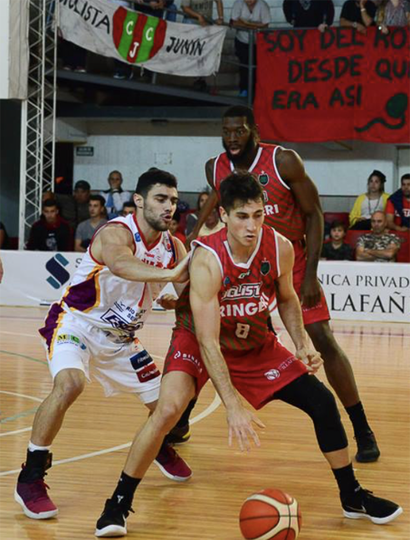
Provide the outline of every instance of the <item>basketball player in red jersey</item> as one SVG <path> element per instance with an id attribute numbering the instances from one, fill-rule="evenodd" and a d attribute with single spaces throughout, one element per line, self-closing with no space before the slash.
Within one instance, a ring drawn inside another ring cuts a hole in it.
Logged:
<path id="1" fill-rule="evenodd" d="M 222 120 L 222 139 L 225 152 L 207 162 L 206 175 L 212 191 L 200 214 L 197 224 L 188 239 L 188 243 L 197 236 L 199 229 L 217 203 L 221 183 L 230 172 L 245 170 L 256 175 L 263 189 L 265 201 L 265 223 L 273 227 L 292 242 L 295 253 L 295 263 L 293 273 L 293 284 L 301 302 L 304 325 L 316 349 L 322 356 L 327 377 L 345 408 L 352 422 L 358 449 L 356 459 L 360 462 L 371 462 L 377 460 L 380 454 L 375 437 L 368 423 L 359 395 L 351 365 L 346 355 L 336 341 L 328 322 L 330 317 L 323 292 L 317 279 L 317 270 L 323 239 L 323 216 L 316 186 L 306 173 L 303 162 L 296 152 L 274 145 L 260 143 L 252 110 L 243 106 L 234 106 L 227 110 Z"/>
<path id="2" fill-rule="evenodd" d="M 264 427 L 255 415 L 243 405 L 240 394 L 257 410 L 274 399 L 279 399 L 306 412 L 313 421 L 319 445 L 332 470 L 339 487 L 344 516 L 353 519 L 366 518 L 377 524 L 389 523 L 403 512 L 397 504 L 374 496 L 362 488 L 355 477 L 349 455 L 347 440 L 333 394 L 313 375 L 322 365 L 321 356 L 311 349 L 303 325 L 300 303 L 292 285 L 293 251 L 291 243 L 272 228 L 263 225 L 264 215 L 263 190 L 250 173 L 226 177 L 221 187 L 221 217 L 227 227 L 214 234 L 195 241 L 190 270 L 190 284 L 185 287 L 176 305 L 176 324 L 165 363 L 159 402 L 156 409 L 134 440 L 124 470 L 127 476 L 128 490 L 122 489 L 121 501 L 109 499 L 97 524 L 96 537 L 126 535 L 126 522 L 135 491 L 153 460 L 164 437 L 186 407 L 210 378 L 226 408 L 230 445 L 235 436 L 241 449 L 250 448 L 250 438 L 259 447 L 259 438 L 251 423 Z M 279 313 L 296 349 L 295 356 L 280 344 L 275 334 L 267 330 L 266 319 L 269 313 L 269 300 L 276 292 Z"/>

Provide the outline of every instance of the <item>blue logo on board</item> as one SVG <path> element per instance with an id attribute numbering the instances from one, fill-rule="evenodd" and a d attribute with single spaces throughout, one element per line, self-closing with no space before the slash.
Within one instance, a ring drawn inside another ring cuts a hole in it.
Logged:
<path id="1" fill-rule="evenodd" d="M 46 280 L 54 289 L 58 289 L 67 282 L 70 278 L 70 273 L 64 268 L 70 263 L 64 256 L 58 253 L 52 258 L 46 262 L 45 267 L 51 275 Z"/>

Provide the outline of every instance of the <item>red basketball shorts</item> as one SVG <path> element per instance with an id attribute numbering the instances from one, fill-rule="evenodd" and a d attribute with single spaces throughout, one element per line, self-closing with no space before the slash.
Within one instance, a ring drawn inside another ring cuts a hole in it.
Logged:
<path id="1" fill-rule="evenodd" d="M 301 242 L 294 242 L 293 244 L 295 255 L 295 259 L 293 271 L 293 284 L 296 292 L 300 299 L 300 292 L 306 269 L 306 257 L 305 250 Z M 322 287 L 321 289 L 321 298 L 318 304 L 309 308 L 302 306 L 302 311 L 303 321 L 305 326 L 316 322 L 329 320 L 330 316 L 326 301 L 326 300 Z"/>
<path id="2" fill-rule="evenodd" d="M 305 365 L 295 358 L 293 354 L 280 344 L 274 334 L 269 334 L 262 346 L 250 351 L 223 351 L 224 358 L 228 366 L 232 382 L 235 387 L 240 393 L 255 409 L 259 409 L 272 400 L 275 393 L 299 377 L 307 372 Z M 172 371 L 182 371 L 191 375 L 196 381 L 197 396 L 209 378 L 207 371 L 201 357 L 198 343 L 194 334 L 184 328 L 178 328 L 173 331 L 170 347 L 165 360 L 164 375 Z"/>

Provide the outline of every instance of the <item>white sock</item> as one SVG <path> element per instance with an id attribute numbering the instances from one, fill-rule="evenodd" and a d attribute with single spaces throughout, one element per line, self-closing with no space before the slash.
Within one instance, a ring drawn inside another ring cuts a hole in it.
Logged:
<path id="1" fill-rule="evenodd" d="M 49 451 L 51 447 L 51 445 L 49 446 L 38 446 L 29 441 L 28 449 L 30 452 L 39 451 Z"/>

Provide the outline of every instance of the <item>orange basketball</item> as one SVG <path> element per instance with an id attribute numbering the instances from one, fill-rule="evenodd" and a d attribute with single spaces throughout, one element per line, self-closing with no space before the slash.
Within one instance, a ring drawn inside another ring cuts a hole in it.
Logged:
<path id="1" fill-rule="evenodd" d="M 266 489 L 248 497 L 241 508 L 240 515 L 240 527 L 242 534 L 246 540 L 296 540 L 299 534 L 301 527 L 301 516 L 298 503 L 293 497 L 282 491 L 277 489 Z"/>

